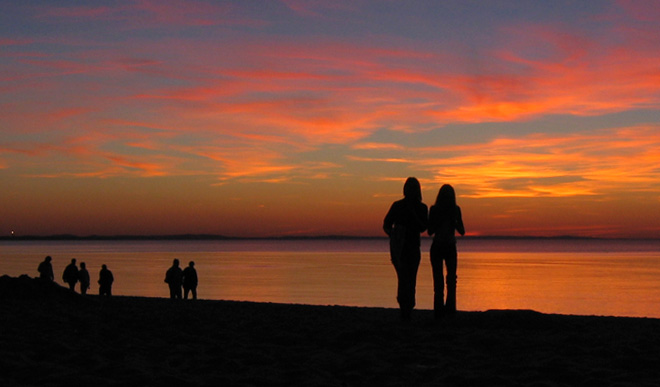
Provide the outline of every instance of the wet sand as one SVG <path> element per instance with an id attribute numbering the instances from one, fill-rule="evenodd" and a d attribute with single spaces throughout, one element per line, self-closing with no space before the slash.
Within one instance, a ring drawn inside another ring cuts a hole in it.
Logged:
<path id="1" fill-rule="evenodd" d="M 421 385 L 448 386 L 657 386 L 660 381 L 660 319 L 551 315 L 528 311 L 459 312 L 453 319 L 435 323 L 431 311 L 415 311 L 411 323 L 401 323 L 395 309 L 294 305 L 223 301 L 185 301 L 154 298 L 81 296 L 61 287 L 25 277 L 15 278 L 4 276 L 0 280 L 0 386 L 92 386 L 128 385 L 143 386 L 167 385 L 190 386 L 417 386 Z"/>

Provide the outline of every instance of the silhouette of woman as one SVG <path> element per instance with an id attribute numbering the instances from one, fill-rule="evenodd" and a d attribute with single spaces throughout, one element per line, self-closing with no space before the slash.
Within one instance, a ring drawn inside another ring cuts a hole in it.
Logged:
<path id="1" fill-rule="evenodd" d="M 44 260 L 40 263 L 38 267 L 38 271 L 40 274 L 40 279 L 45 280 L 50 282 L 54 281 L 54 274 L 51 262 L 52 260 L 51 256 L 46 256 Z"/>
<path id="2" fill-rule="evenodd" d="M 90 288 L 90 279 L 89 272 L 87 271 L 85 262 L 81 262 L 80 265 L 80 269 L 78 272 L 78 277 L 80 284 L 81 295 L 86 295 L 87 290 Z"/>
<path id="3" fill-rule="evenodd" d="M 383 228 L 390 238 L 390 248 L 391 258 L 397 274 L 398 281 L 397 298 L 400 308 L 402 321 L 409 320 L 415 305 L 415 299 L 416 277 L 421 258 L 420 247 L 420 234 L 427 229 L 427 207 L 422 201 L 421 185 L 415 177 L 409 177 L 405 182 L 403 190 L 404 198 L 393 203 L 384 219 Z"/>
<path id="4" fill-rule="evenodd" d="M 196 270 L 194 261 L 190 261 L 189 266 L 184 269 L 182 274 L 183 276 L 182 282 L 184 291 L 184 299 L 188 299 L 189 292 L 192 292 L 192 299 L 195 300 L 197 299 L 197 292 L 198 278 Z"/>
<path id="5" fill-rule="evenodd" d="M 430 209 L 428 224 L 428 234 L 434 236 L 430 251 L 430 258 L 432 266 L 434 286 L 434 312 L 436 318 L 441 318 L 445 313 L 454 314 L 456 310 L 457 254 L 455 232 L 457 230 L 461 236 L 465 234 L 460 207 L 456 203 L 456 196 L 452 185 L 445 184 L 440 189 L 435 203 Z M 445 305 L 444 296 L 443 262 L 447 269 L 446 281 L 447 285 L 447 297 Z"/>
<path id="6" fill-rule="evenodd" d="M 110 297 L 112 294 L 112 283 L 114 282 L 114 278 L 112 273 L 104 263 L 101 270 L 99 274 L 99 278 L 98 282 L 100 286 L 99 287 L 99 295 L 104 296 Z"/>

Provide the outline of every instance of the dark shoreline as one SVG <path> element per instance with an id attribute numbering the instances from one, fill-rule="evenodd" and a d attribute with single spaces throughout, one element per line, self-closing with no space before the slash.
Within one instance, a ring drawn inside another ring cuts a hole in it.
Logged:
<path id="1" fill-rule="evenodd" d="M 652 386 L 660 380 L 660 319 L 556 315 L 524 310 L 495 310 L 483 312 L 458 312 L 454 319 L 435 322 L 431 311 L 415 311 L 411 323 L 400 323 L 396 309 L 298 305 L 206 300 L 184 301 L 161 298 L 81 296 L 57 285 L 43 287 L 36 279 L 3 277 L 0 281 L 0 367 L 0 384 L 4 386 L 95 385 L 168 385 L 191 386 L 243 385 L 264 386 L 404 386 L 433 385 L 466 386 Z"/>

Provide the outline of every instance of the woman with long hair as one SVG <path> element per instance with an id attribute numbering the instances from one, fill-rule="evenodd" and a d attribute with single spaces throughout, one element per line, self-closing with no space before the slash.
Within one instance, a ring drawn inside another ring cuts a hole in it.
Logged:
<path id="1" fill-rule="evenodd" d="M 427 229 L 427 207 L 422 201 L 421 185 L 415 177 L 409 177 L 405 182 L 403 192 L 404 198 L 393 203 L 384 219 L 383 228 L 390 238 L 390 250 L 392 262 L 396 271 L 398 281 L 397 300 L 400 307 L 402 320 L 409 320 L 415 305 L 415 293 L 417 272 L 421 260 L 420 245 L 420 234 Z"/>
<path id="2" fill-rule="evenodd" d="M 452 185 L 446 184 L 440 188 L 434 205 L 430 209 L 428 224 L 428 234 L 434 236 L 430 251 L 430 258 L 432 266 L 434 285 L 434 312 L 436 318 L 441 318 L 445 313 L 452 314 L 456 312 L 457 254 L 455 231 L 461 235 L 465 234 L 460 207 L 456 203 L 456 195 Z M 445 281 L 443 274 L 443 265 L 446 266 L 447 272 L 446 276 L 447 294 L 446 304 L 444 298 L 444 291 Z"/>

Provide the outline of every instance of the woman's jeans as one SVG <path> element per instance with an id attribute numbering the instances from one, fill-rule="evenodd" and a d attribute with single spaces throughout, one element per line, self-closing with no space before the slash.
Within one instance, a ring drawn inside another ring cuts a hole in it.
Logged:
<path id="1" fill-rule="evenodd" d="M 456 313 L 456 307 L 457 259 L 457 251 L 455 243 L 444 243 L 433 241 L 430 252 L 434 284 L 434 310 L 437 317 L 441 316 L 445 313 Z M 444 288 L 445 282 L 443 266 L 446 266 L 447 272 L 446 278 L 447 292 L 446 304 L 444 298 Z"/>

